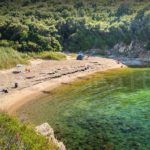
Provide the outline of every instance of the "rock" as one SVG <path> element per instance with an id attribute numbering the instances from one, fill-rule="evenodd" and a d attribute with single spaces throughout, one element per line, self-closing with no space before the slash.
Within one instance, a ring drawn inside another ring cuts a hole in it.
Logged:
<path id="1" fill-rule="evenodd" d="M 47 123 L 43 123 L 42 125 L 36 127 L 37 134 L 38 133 L 39 133 L 44 136 L 45 136 L 51 140 L 58 148 L 60 150 L 66 150 L 66 148 L 64 144 L 62 143 L 64 142 L 59 142 L 55 137 L 53 128 Z"/>
<path id="2" fill-rule="evenodd" d="M 142 62 L 145 62 L 150 63 L 150 51 L 145 52 L 141 53 L 140 52 L 139 57 Z"/>
<path id="3" fill-rule="evenodd" d="M 133 43 L 135 42 L 132 41 L 129 46 L 129 49 L 127 50 L 131 51 L 133 48 Z"/>
<path id="4" fill-rule="evenodd" d="M 130 41 L 132 42 L 128 45 L 122 42 L 117 44 L 111 49 L 110 50 L 110 54 L 113 55 L 120 57 L 136 58 L 139 58 L 139 54 L 144 53 L 148 50 L 145 49 L 145 43 L 141 43 L 137 41 Z"/>
<path id="5" fill-rule="evenodd" d="M 54 136 L 54 131 L 53 130 L 48 123 L 45 123 L 41 125 L 36 127 L 36 131 L 43 135 L 44 136 L 48 136 L 46 137 L 53 136 Z"/>
<path id="6" fill-rule="evenodd" d="M 119 48 L 119 53 L 124 53 L 126 49 L 126 47 L 124 46 Z"/>

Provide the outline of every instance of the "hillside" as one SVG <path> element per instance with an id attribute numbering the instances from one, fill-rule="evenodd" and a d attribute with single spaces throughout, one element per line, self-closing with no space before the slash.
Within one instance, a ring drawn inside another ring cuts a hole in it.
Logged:
<path id="1" fill-rule="evenodd" d="M 40 0 L 24 0 L 20 1 L 16 0 L 9 1 L 3 0 L 0 4 L 0 46 L 7 47 L 13 47 L 13 48 L 23 52 L 30 51 L 34 51 L 34 52 L 46 50 L 55 51 L 67 50 L 77 52 L 75 51 L 94 49 L 107 49 L 111 48 L 116 44 L 121 42 L 129 44 L 133 41 L 143 43 L 145 49 L 150 50 L 150 4 L 149 0 L 136 0 L 132 1 L 126 0 L 96 0 L 91 1 L 89 0 L 77 0 L 79 1 L 71 0 L 56 0 L 45 0 L 41 2 Z"/>

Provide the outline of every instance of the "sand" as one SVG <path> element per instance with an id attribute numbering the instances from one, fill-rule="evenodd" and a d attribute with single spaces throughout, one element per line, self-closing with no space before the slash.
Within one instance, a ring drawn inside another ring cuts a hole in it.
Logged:
<path id="1" fill-rule="evenodd" d="M 62 84 L 66 84 L 75 80 L 75 79 L 83 77 L 97 72 L 104 71 L 111 69 L 126 67 L 126 66 L 120 63 L 119 63 L 115 60 L 106 58 L 98 57 L 91 57 L 86 60 L 80 61 L 74 59 L 76 58 L 71 58 L 69 56 L 67 60 L 58 61 L 48 60 L 39 60 L 41 59 L 32 60 L 30 65 L 21 67 L 22 68 L 14 68 L 7 70 L 0 71 L 0 90 L 4 88 L 8 89 L 9 93 L 6 94 L 1 92 L 0 95 L 0 110 L 11 114 L 21 106 L 34 98 L 35 99 L 41 95 L 44 91 L 48 90 L 48 91 L 52 90 L 56 88 Z M 18 89 L 13 88 L 16 81 L 19 85 Z M 22 72 L 21 73 L 15 74 L 13 72 L 18 70 Z M 26 69 L 30 70 L 30 72 L 25 71 Z"/>

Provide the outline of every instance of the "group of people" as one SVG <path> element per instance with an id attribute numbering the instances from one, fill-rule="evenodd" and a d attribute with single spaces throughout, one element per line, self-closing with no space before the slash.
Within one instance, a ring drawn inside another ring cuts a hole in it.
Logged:
<path id="1" fill-rule="evenodd" d="M 9 92 L 7 88 L 6 89 L 2 89 L 0 92 L 6 93 L 10 93 Z M 14 87 L 15 89 L 18 88 L 18 83 L 16 82 L 15 81 L 13 89 Z"/>
<path id="2" fill-rule="evenodd" d="M 0 92 L 2 92 L 2 93 L 9 93 L 9 91 L 8 88 L 4 88 L 4 89 L 0 90 Z M 17 72 L 19 72 L 20 73 L 21 72 L 20 69 L 18 69 L 18 68 L 22 68 L 22 65 L 17 65 L 16 67 L 17 67 Z M 31 69 L 30 68 L 25 68 L 25 71 L 26 73 L 30 73 L 31 72 Z M 18 84 L 17 82 L 14 83 L 14 86 L 12 88 L 16 89 L 16 88 L 18 88 L 19 85 Z M 19 70 L 19 71 L 18 71 Z"/>

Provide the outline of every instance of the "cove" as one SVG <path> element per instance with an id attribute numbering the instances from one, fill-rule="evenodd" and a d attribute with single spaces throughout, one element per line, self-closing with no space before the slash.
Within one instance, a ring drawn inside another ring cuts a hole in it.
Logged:
<path id="1" fill-rule="evenodd" d="M 29 102 L 17 110 L 17 116 L 20 117 L 25 116 L 28 120 L 36 125 L 42 124 L 44 122 L 48 122 L 54 129 L 56 135 L 59 140 L 63 141 L 66 146 L 68 150 L 150 150 L 150 69 L 146 68 L 138 69 L 127 69 L 120 69 L 97 73 L 83 79 L 80 79 L 68 85 L 64 85 L 50 92 L 46 92 L 45 95 L 35 100 Z"/>

